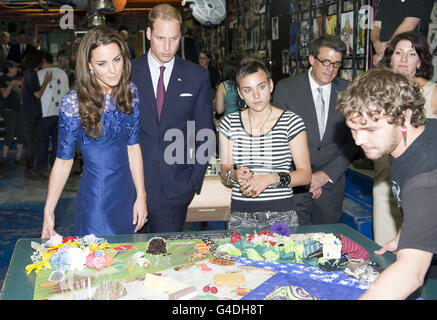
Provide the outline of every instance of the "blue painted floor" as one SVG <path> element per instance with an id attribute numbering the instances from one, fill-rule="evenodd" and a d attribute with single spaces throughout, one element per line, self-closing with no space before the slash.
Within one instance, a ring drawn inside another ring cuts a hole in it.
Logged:
<path id="1" fill-rule="evenodd" d="M 0 168 L 0 174 L 4 176 L 0 180 L 0 287 L 1 289 L 15 245 L 16 241 L 21 238 L 40 238 L 43 218 L 43 211 L 48 185 L 48 180 L 39 181 L 26 179 L 23 175 L 24 166 L 19 166 L 12 164 L 15 157 L 14 150 L 11 150 L 9 156 L 10 168 Z M 74 210 L 76 193 L 80 178 L 80 175 L 76 173 L 80 166 L 75 162 L 72 171 L 59 201 L 55 212 L 56 220 L 56 231 L 64 236 L 73 235 L 74 229 Z M 184 229 L 186 231 L 221 229 L 225 228 L 224 222 L 210 222 L 208 223 L 186 223 Z"/>

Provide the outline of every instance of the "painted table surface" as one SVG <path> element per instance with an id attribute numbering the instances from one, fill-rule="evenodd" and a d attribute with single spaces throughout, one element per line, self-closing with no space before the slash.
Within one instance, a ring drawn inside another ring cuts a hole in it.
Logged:
<path id="1" fill-rule="evenodd" d="M 33 252 L 30 241 L 41 242 L 41 239 L 28 239 L 24 238 L 17 241 L 14 251 L 5 279 L 0 297 L 3 300 L 33 300 L 37 275 L 33 271 L 30 275 L 26 275 L 25 268 L 30 262 L 30 257 Z M 379 264 L 383 270 L 395 261 L 395 256 L 390 253 L 379 255 L 374 254 L 374 250 L 381 248 L 377 244 L 360 233 L 348 226 L 343 224 L 332 224 L 330 225 L 315 225 L 295 227 L 291 228 L 291 233 L 311 233 L 318 232 L 338 234 L 342 234 L 348 237 L 367 249 L 370 255 L 370 260 Z M 169 240 L 177 240 L 207 238 L 209 237 L 221 239 L 229 237 L 232 233 L 228 231 L 194 231 L 196 232 L 152 234 L 141 234 L 110 236 L 104 237 L 110 243 L 129 243 L 146 242 L 151 238 L 157 236 L 161 236 Z M 422 299 L 437 299 L 437 281 L 433 280 L 427 280 L 421 292 Z M 242 230 L 240 234 L 257 232 L 260 230 Z M 246 298 L 251 298 L 249 293 Z M 267 280 L 264 285 L 268 284 Z M 285 282 L 284 285 L 289 285 Z"/>

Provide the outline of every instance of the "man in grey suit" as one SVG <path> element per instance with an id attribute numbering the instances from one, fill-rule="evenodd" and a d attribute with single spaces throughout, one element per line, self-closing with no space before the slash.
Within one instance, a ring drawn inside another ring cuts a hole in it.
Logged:
<path id="1" fill-rule="evenodd" d="M 286 110 L 290 110 L 302 117 L 307 129 L 308 140 L 312 169 L 312 179 L 310 185 L 306 187 L 294 188 L 294 197 L 300 225 L 339 223 L 341 218 L 345 186 L 345 173 L 350 162 L 358 150 L 346 125 L 344 117 L 335 110 L 338 92 L 343 90 L 349 85 L 347 81 L 337 78 L 338 71 L 342 64 L 342 59 L 346 51 L 346 47 L 342 40 L 335 36 L 327 35 L 322 35 L 319 39 L 315 40 L 310 49 L 309 60 L 311 67 L 307 73 L 283 79 L 277 83 L 273 97 L 273 105 Z"/>

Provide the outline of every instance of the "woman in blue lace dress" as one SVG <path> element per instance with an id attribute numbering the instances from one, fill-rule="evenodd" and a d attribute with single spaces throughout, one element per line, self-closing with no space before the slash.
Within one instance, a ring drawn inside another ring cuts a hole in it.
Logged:
<path id="1" fill-rule="evenodd" d="M 139 123 L 138 95 L 136 86 L 129 80 L 131 68 L 128 51 L 121 37 L 112 29 L 105 27 L 97 27 L 87 32 L 80 44 L 76 66 L 77 86 L 63 98 L 60 109 L 59 124 L 59 134 L 57 156 L 51 172 L 44 214 L 42 237 L 46 238 L 57 234 L 54 229 L 55 225 L 55 208 L 69 175 L 73 164 L 77 144 L 84 160 L 83 170 L 77 194 L 75 212 L 75 235 L 82 236 L 89 234 L 101 235 L 127 234 L 139 231 L 146 221 L 147 213 L 142 156 L 138 141 Z"/>

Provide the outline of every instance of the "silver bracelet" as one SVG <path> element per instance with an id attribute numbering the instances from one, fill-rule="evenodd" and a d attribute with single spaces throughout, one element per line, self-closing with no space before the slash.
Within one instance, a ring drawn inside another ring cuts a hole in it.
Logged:
<path id="1" fill-rule="evenodd" d="M 231 186 L 234 184 L 238 183 L 237 182 L 231 178 L 231 174 L 236 170 L 233 169 L 229 169 L 226 173 L 226 183 Z"/>
<path id="2" fill-rule="evenodd" d="M 278 188 L 278 187 L 280 183 L 280 177 L 278 173 L 276 172 L 272 172 L 275 174 L 276 178 L 276 183 L 272 184 L 271 187 L 274 188 Z"/>

